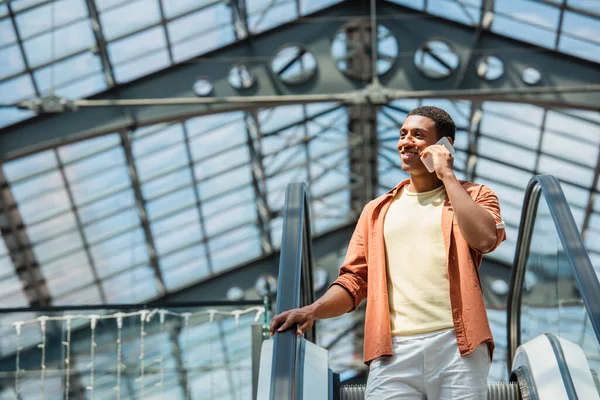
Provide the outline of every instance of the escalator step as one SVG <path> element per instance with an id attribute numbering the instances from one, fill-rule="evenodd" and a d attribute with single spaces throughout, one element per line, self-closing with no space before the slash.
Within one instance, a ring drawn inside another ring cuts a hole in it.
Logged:
<path id="1" fill-rule="evenodd" d="M 500 382 L 502 383 L 490 384 L 488 386 L 488 400 L 520 400 L 521 398 L 518 386 L 516 383 L 510 382 Z"/>
<path id="2" fill-rule="evenodd" d="M 365 391 L 366 389 L 366 385 L 342 385 L 340 393 L 340 400 L 364 400 Z"/>
<path id="3" fill-rule="evenodd" d="M 516 383 L 501 382 L 501 383 L 492 384 L 488 385 L 488 400 L 520 400 L 521 398 L 518 387 Z M 340 400 L 364 400 L 366 385 L 342 385 L 340 393 Z"/>

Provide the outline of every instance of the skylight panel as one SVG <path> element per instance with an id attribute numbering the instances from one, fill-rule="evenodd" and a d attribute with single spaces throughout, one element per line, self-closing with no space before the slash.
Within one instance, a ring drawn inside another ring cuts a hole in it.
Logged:
<path id="1" fill-rule="evenodd" d="M 296 0 L 279 0 L 270 3 L 255 12 L 249 11 L 248 24 L 251 32 L 257 34 L 281 25 L 285 23 L 293 20 L 299 17 L 297 11 L 297 7 Z"/>
<path id="2" fill-rule="evenodd" d="M 68 256 L 54 262 L 42 265 L 41 269 L 51 294 L 54 297 L 59 297 L 66 294 L 71 291 L 79 289 L 93 283 L 94 278 L 90 268 L 88 260 L 84 251 L 80 250 Z"/>
<path id="3" fill-rule="evenodd" d="M 254 188 L 250 185 L 244 186 L 215 198 L 209 200 L 202 203 L 203 216 L 209 217 L 218 216 L 220 212 L 229 208 L 234 207 L 243 203 L 249 203 L 254 204 L 255 200 Z"/>
<path id="4" fill-rule="evenodd" d="M 101 63 L 99 58 L 90 52 L 84 52 L 68 59 L 36 70 L 34 74 L 39 90 L 47 94 L 50 89 L 65 85 L 96 73 L 100 73 L 102 69 Z"/>
<path id="5" fill-rule="evenodd" d="M 83 0 L 54 0 L 25 12 L 17 14 L 16 19 L 18 28 L 21 35 L 22 39 L 26 39 L 42 32 L 48 31 L 60 26 L 66 25 L 74 21 L 87 17 L 88 14 L 86 6 Z"/>
<path id="6" fill-rule="evenodd" d="M 16 35 L 10 18 L 0 19 L 0 46 L 2 46 L 16 42 Z"/>
<path id="7" fill-rule="evenodd" d="M 25 50 L 30 66 L 34 68 L 41 65 L 72 54 L 87 48 L 91 48 L 95 42 L 90 25 L 89 20 L 86 19 L 58 29 L 53 32 L 48 32 L 25 41 L 24 46 Z"/>
<path id="8" fill-rule="evenodd" d="M 29 239 L 32 243 L 37 243 L 41 241 L 45 241 L 67 232 L 74 231 L 77 229 L 76 221 L 73 213 L 64 213 L 55 217 L 34 225 L 27 226 L 27 232 Z"/>
<path id="9" fill-rule="evenodd" d="M 121 65 L 115 66 L 113 68 L 117 81 L 121 83 L 127 82 L 146 75 L 161 69 L 165 68 L 170 65 L 169 55 L 166 49 L 160 49 L 160 50 L 151 54 L 145 55 L 134 60 Z"/>
<path id="10" fill-rule="evenodd" d="M 110 190 L 119 187 L 130 186 L 130 180 L 128 172 L 124 164 L 119 167 L 115 168 L 95 174 L 84 179 L 75 182 L 71 182 L 71 188 L 76 204 L 80 204 L 85 203 Z"/>
<path id="11" fill-rule="evenodd" d="M 203 134 L 193 135 L 190 141 L 190 147 L 194 161 L 200 161 L 205 158 L 236 146 L 247 142 L 247 136 L 245 124 L 242 119 L 236 120 L 229 123 L 222 119 L 223 125 Z"/>
<path id="12" fill-rule="evenodd" d="M 0 83 L 0 104 L 12 104 L 22 100 L 34 97 L 35 93 L 30 76 L 25 74 Z"/>
<path id="13" fill-rule="evenodd" d="M 177 168 L 185 165 L 189 162 L 184 142 L 180 142 L 164 148 L 164 150 L 156 151 L 148 155 L 136 158 L 135 162 L 139 179 L 144 182 L 160 174 L 175 170 Z M 134 141 L 132 145 L 136 146 L 136 141 Z"/>
<path id="14" fill-rule="evenodd" d="M 170 38 L 173 43 L 177 43 L 193 37 L 197 37 L 198 35 L 208 31 L 215 27 L 226 25 L 231 31 L 231 20 L 232 16 L 230 8 L 223 2 L 219 2 L 211 6 L 204 8 L 198 11 L 180 18 L 175 19 L 169 22 L 167 26 Z"/>
<path id="15" fill-rule="evenodd" d="M 156 237 L 155 240 L 156 251 L 160 256 L 177 251 L 181 248 L 184 248 L 189 245 L 200 244 L 203 238 L 197 216 L 189 221 L 187 221 L 176 229 Z"/>
<path id="16" fill-rule="evenodd" d="M 204 7 L 221 2 L 223 0 L 158 0 L 162 2 L 163 6 L 166 17 L 170 19 L 176 17 L 185 13 L 191 11 L 200 7 Z"/>
<path id="17" fill-rule="evenodd" d="M 556 134 L 549 132 L 545 132 L 542 144 L 542 151 L 545 153 L 550 154 L 575 163 L 582 164 L 589 167 L 593 170 L 598 163 L 598 154 L 599 150 L 598 146 L 589 146 L 573 145 L 573 138 L 565 137 L 564 135 Z"/>
<path id="18" fill-rule="evenodd" d="M 10 125 L 17 122 L 31 117 L 35 115 L 34 111 L 16 109 L 14 108 L 0 108 L 0 128 Z M 2 85 L 0 83 L 0 90 Z"/>
<path id="19" fill-rule="evenodd" d="M 122 64 L 128 61 L 153 52 L 158 49 L 167 47 L 165 35 L 162 26 L 157 26 L 113 42 L 108 44 L 108 51 L 110 59 L 113 64 Z"/>
<path id="20" fill-rule="evenodd" d="M 237 264 L 248 261 L 261 255 L 262 251 L 258 237 L 259 237 L 258 229 L 253 225 L 247 225 L 234 231 L 210 240 L 209 244 L 211 247 L 214 272 L 220 272 L 230 268 Z"/>
<path id="21" fill-rule="evenodd" d="M 486 177 L 495 181 L 519 188 L 525 189 L 531 177 L 531 173 L 520 169 L 515 166 L 508 165 L 499 163 L 496 161 L 481 157 L 479 157 L 477 163 L 477 176 Z"/>
<path id="22" fill-rule="evenodd" d="M 174 124 L 165 126 L 160 129 L 153 132 L 148 130 L 148 133 L 140 134 L 138 129 L 133 135 L 132 150 L 134 157 L 138 158 L 150 153 L 160 150 L 183 141 L 183 133 L 182 124 Z"/>
<path id="23" fill-rule="evenodd" d="M 112 303 L 137 303 L 145 301 L 158 295 L 155 280 L 154 272 L 150 266 L 141 266 L 127 271 L 103 282 L 107 298 L 107 302 Z"/>
<path id="24" fill-rule="evenodd" d="M 11 4 L 12 7 L 14 12 L 18 12 L 27 8 L 29 8 L 42 3 L 46 2 L 48 0 L 20 0 L 18 1 L 12 1 Z"/>
<path id="25" fill-rule="evenodd" d="M 98 288 L 96 285 L 89 285 L 77 290 L 65 293 L 65 295 L 59 296 L 53 299 L 53 304 L 57 306 L 66 305 L 71 305 L 75 304 L 79 305 L 94 304 L 101 304 L 102 302 Z M 61 392 L 58 389 L 57 392 Z"/>
<path id="26" fill-rule="evenodd" d="M 91 252 L 98 271 L 99 276 L 103 278 L 114 274 L 140 263 L 148 263 L 149 258 L 147 250 L 147 245 L 142 227 L 137 227 L 131 230 L 114 237 L 95 243 L 91 243 Z"/>
<path id="27" fill-rule="evenodd" d="M 560 179 L 560 180 L 585 187 L 590 187 L 593 179 L 594 171 L 568 162 L 563 161 L 547 155 L 543 154 L 540 156 L 539 171 L 541 173 L 553 174 Z"/>
<path id="28" fill-rule="evenodd" d="M 528 24 L 522 21 L 517 20 L 513 18 L 497 14 L 492 25 L 492 31 L 498 34 L 538 45 L 542 47 L 550 48 L 554 48 L 556 37 L 556 32 L 552 31 L 547 28 L 543 28 L 536 25 Z"/>
<path id="29" fill-rule="evenodd" d="M 144 198 L 148 199 L 163 195 L 179 187 L 192 184 L 192 177 L 188 167 L 184 165 L 184 167 L 147 182 L 142 183 L 142 193 Z"/>
<path id="30" fill-rule="evenodd" d="M 247 147 L 240 146 L 235 148 L 205 159 L 197 161 L 194 166 L 194 176 L 199 180 L 210 178 L 218 175 L 230 169 L 235 165 L 239 165 L 245 163 L 250 163 L 250 155 Z"/>
<path id="31" fill-rule="evenodd" d="M 126 3 L 130 1 L 131 0 L 94 0 L 96 6 L 99 11 L 104 11 L 108 9 L 115 8 Z"/>
<path id="32" fill-rule="evenodd" d="M 202 200 L 226 193 L 231 190 L 247 185 L 251 184 L 251 172 L 249 164 L 233 170 L 200 182 L 197 185 Z"/>
<path id="33" fill-rule="evenodd" d="M 515 162 L 515 160 L 519 160 L 518 164 L 522 167 L 530 170 L 534 169 L 536 161 L 536 152 L 525 148 L 504 143 L 494 140 L 494 139 L 483 136 L 479 138 L 478 149 L 478 154 L 489 157 L 492 159 L 505 162 L 510 164 Z"/>
<path id="34" fill-rule="evenodd" d="M 221 26 L 212 28 L 208 31 L 204 31 L 196 35 L 176 43 L 172 41 L 172 48 L 174 60 L 177 62 L 181 62 L 232 43 L 235 41 L 235 36 L 232 27 L 225 24 Z"/>
<path id="35" fill-rule="evenodd" d="M 116 38 L 142 29 L 151 25 L 158 23 L 161 19 L 159 5 L 156 0 L 139 0 L 135 1 L 128 1 L 119 6 L 100 13 L 100 19 L 102 24 L 105 37 L 109 42 Z"/>
<path id="36" fill-rule="evenodd" d="M 146 207 L 150 219 L 155 219 L 172 211 L 191 204 L 195 203 L 194 193 L 191 187 L 183 187 L 176 191 L 148 201 Z"/>
<path id="37" fill-rule="evenodd" d="M 428 0 L 427 7 L 427 11 L 434 15 L 436 15 L 468 25 L 479 25 L 481 10 L 480 6 L 474 7 L 465 2 L 457 0 Z"/>
<path id="38" fill-rule="evenodd" d="M 256 206 L 254 201 L 251 201 L 243 203 L 223 209 L 216 215 L 205 218 L 205 223 L 207 234 L 209 237 L 231 228 L 241 225 L 255 223 L 257 219 L 257 213 Z"/>

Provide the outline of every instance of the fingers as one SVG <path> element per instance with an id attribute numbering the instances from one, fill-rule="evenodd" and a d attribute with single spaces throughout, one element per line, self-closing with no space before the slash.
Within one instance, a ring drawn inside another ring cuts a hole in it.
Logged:
<path id="1" fill-rule="evenodd" d="M 309 320 L 307 320 L 299 326 L 297 330 L 297 334 L 300 336 L 301 335 L 305 332 L 309 330 L 312 326 L 313 325 L 313 321 Z"/>
<path id="2" fill-rule="evenodd" d="M 271 323 L 270 328 L 270 335 L 273 336 L 276 330 L 286 319 L 289 312 L 284 312 L 274 317 Z"/>
<path id="3" fill-rule="evenodd" d="M 295 316 L 291 314 L 279 328 L 277 331 L 278 332 L 282 332 L 290 328 L 294 324 L 297 322 Z"/>

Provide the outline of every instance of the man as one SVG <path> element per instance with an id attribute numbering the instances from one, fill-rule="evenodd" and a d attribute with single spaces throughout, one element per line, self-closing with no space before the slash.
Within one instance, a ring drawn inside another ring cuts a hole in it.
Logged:
<path id="1" fill-rule="evenodd" d="M 453 171 L 453 157 L 446 147 L 434 144 L 443 136 L 454 142 L 456 128 L 452 119 L 443 109 L 424 105 L 411 111 L 401 127 L 398 148 L 403 170 L 409 173 L 410 178 L 365 206 L 359 219 L 338 278 L 321 298 L 308 306 L 282 313 L 273 318 L 270 335 L 296 326 L 299 336 L 311 327 L 316 319 L 332 318 L 353 310 L 366 298 L 364 361 L 370 366 L 366 399 L 423 399 L 434 400 L 487 399 L 487 378 L 494 346 L 484 304 L 478 270 L 484 253 L 494 250 L 505 238 L 505 232 L 496 195 L 486 186 L 458 180 Z M 432 156 L 434 172 L 430 174 L 422 161 L 425 156 Z"/>

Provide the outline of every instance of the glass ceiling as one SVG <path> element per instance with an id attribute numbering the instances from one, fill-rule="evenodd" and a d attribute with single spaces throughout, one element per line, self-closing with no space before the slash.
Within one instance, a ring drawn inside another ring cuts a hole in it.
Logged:
<path id="1" fill-rule="evenodd" d="M 126 133 L 116 133 L 51 149 L 2 165 L 3 175 L 27 233 L 27 242 L 46 282 L 54 304 L 140 302 L 171 292 L 223 270 L 273 251 L 279 246 L 284 188 L 290 180 L 309 182 L 316 232 L 323 232 L 352 220 L 360 210 L 350 210 L 350 169 L 347 154 L 351 147 L 360 145 L 360 137 L 348 131 L 348 110 L 340 104 L 312 104 L 264 109 L 256 114 L 238 112 L 195 118 L 176 124 L 161 124 Z M 222 1 L 144 0 L 22 0 L 0 3 L 0 57 L 8 61 L 0 71 L 0 102 L 6 103 L 51 93 L 79 99 L 172 65 L 334 4 L 340 0 L 246 0 L 247 23 L 238 8 Z M 509 241 L 490 257 L 511 262 L 524 187 L 532 173 L 552 173 L 561 178 L 596 265 L 600 265 L 600 230 L 597 167 L 600 118 L 596 113 L 489 102 L 480 103 L 428 101 L 448 109 L 461 129 L 457 135 L 457 174 L 489 185 L 499 193 L 508 230 Z M 534 0 L 495 3 L 492 31 L 594 61 L 600 61 L 600 4 L 585 1 Z M 408 110 L 420 103 L 406 99 L 383 106 L 378 113 L 380 191 L 384 191 L 404 178 L 395 151 L 398 129 Z M 392 0 L 396 3 L 471 25 L 479 22 L 483 0 Z M 12 307 L 27 304 L 5 242 L 0 243 L 0 290 Z M 0 107 L 0 126 L 31 116 L 28 112 Z"/>
<path id="2" fill-rule="evenodd" d="M 54 305 L 144 302 L 275 251 L 280 246 L 285 185 L 293 180 L 309 183 L 314 233 L 322 233 L 353 222 L 360 211 L 349 207 L 352 184 L 348 153 L 351 148 L 362 145 L 360 136 L 348 130 L 348 109 L 343 105 L 326 103 L 262 109 L 255 114 L 242 111 L 194 118 L 176 124 L 159 124 L 123 134 L 118 132 L 51 149 L 1 165 L 0 182 L 12 195 L 27 238 L 24 248 L 11 254 L 5 240 L 0 241 L 0 293 L 5 308 L 29 305 L 13 262 L 34 253 Z M 241 39 L 248 34 L 238 11 L 221 1 L 193 0 L 21 0 L 0 2 L 0 104 L 7 104 L 52 93 L 78 100 Z M 489 258 L 512 264 L 525 186 L 533 173 L 550 173 L 559 177 L 596 269 L 600 271 L 600 184 L 599 180 L 600 114 L 586 111 L 549 109 L 529 105 L 489 102 L 477 103 L 439 99 L 426 102 L 447 109 L 459 126 L 456 139 L 456 173 L 460 177 L 489 185 L 499 196 L 509 239 Z M 593 1 L 496 1 L 493 32 L 600 63 L 600 3 Z M 377 110 L 379 194 L 405 179 L 395 148 L 401 123 L 409 110 L 422 103 L 416 99 L 393 102 Z M 247 0 L 248 33 L 260 33 L 341 0 Z M 479 24 L 482 0 L 392 0 L 390 1 L 470 25 Z M 0 128 L 35 115 L 28 111 L 0 107 Z M 0 338 L 14 333 L 9 316 L 0 317 Z"/>

